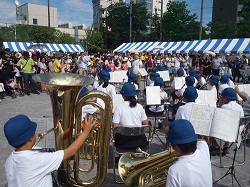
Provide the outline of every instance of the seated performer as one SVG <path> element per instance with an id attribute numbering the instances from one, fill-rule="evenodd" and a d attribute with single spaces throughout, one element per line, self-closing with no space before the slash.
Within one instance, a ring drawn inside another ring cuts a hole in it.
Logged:
<path id="1" fill-rule="evenodd" d="M 220 79 L 219 92 L 218 90 L 220 96 L 221 94 L 225 88 L 228 88 L 230 86 L 226 83 L 228 83 L 228 77 L 225 75 L 223 75 Z"/>
<path id="2" fill-rule="evenodd" d="M 221 108 L 224 109 L 236 111 L 239 111 L 241 117 L 244 117 L 244 112 L 242 106 L 237 103 L 236 100 L 236 91 L 232 88 L 225 88 L 222 93 L 221 96 L 220 101 L 221 105 L 222 103 Z M 220 148 L 216 140 L 213 140 L 212 143 L 212 147 L 210 147 L 210 151 L 213 156 L 221 154 L 220 153 Z M 229 154 L 229 142 L 225 142 L 224 146 L 223 147 L 223 153 L 224 155 Z"/>
<path id="3" fill-rule="evenodd" d="M 218 99 L 218 84 L 220 80 L 218 77 L 219 76 L 212 75 L 209 79 L 209 84 L 207 85 L 207 89 L 210 90 L 215 91 L 216 95 L 216 102 Z"/>
<path id="4" fill-rule="evenodd" d="M 109 83 L 110 77 L 110 73 L 108 71 L 102 70 L 101 70 L 99 74 L 101 82 L 100 82 L 98 87 L 97 88 L 98 91 L 101 91 L 107 93 L 112 99 L 112 96 L 116 94 L 116 91 L 114 86 L 110 84 Z"/>
<path id="5" fill-rule="evenodd" d="M 136 83 L 137 78 L 136 74 L 133 73 L 133 71 L 129 71 L 127 72 L 128 82 L 134 85 L 136 89 L 137 91 L 138 89 L 138 85 Z"/>
<path id="6" fill-rule="evenodd" d="M 124 101 L 125 102 L 117 106 L 114 112 L 113 119 L 113 127 L 115 127 L 119 125 L 126 126 L 135 127 L 139 127 L 143 125 L 148 125 L 148 122 L 147 117 L 145 111 L 141 105 L 137 103 L 137 101 L 135 97 L 136 96 L 136 92 L 135 87 L 133 84 L 129 83 L 124 83 L 124 84 L 120 92 L 123 97 Z M 141 136 L 125 136 L 120 134 L 116 134 L 115 139 L 115 146 L 125 148 L 135 148 L 144 146 L 148 143 L 147 142 L 145 135 Z"/>
<path id="7" fill-rule="evenodd" d="M 192 86 L 188 86 L 185 90 L 183 94 L 184 99 L 188 102 L 186 104 L 179 107 L 176 113 L 175 118 L 176 119 L 184 119 L 189 120 L 190 118 L 192 106 L 195 102 L 196 98 L 197 100 L 198 94 L 196 88 Z"/>
<path id="8" fill-rule="evenodd" d="M 168 171 L 166 187 L 184 187 L 182 186 L 189 187 L 212 187 L 212 173 L 209 150 L 207 143 L 202 139 L 197 140 L 197 136 L 191 123 L 187 120 L 180 119 L 176 120 L 170 124 L 169 131 L 167 135 L 167 140 L 171 145 L 174 150 L 180 154 L 180 156 L 176 162 L 170 167 Z"/>

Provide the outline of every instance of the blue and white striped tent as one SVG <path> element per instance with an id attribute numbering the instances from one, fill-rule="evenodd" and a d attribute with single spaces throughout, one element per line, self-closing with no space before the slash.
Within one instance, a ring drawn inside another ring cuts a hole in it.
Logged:
<path id="1" fill-rule="evenodd" d="M 115 51 L 123 53 L 126 52 L 131 52 L 136 51 L 141 52 L 145 52 L 166 53 L 164 54 L 171 53 L 191 53 L 195 52 L 202 53 L 208 51 L 214 52 L 217 53 L 230 53 L 234 54 L 241 53 L 250 53 L 250 38 L 242 38 L 240 39 L 223 39 L 201 40 L 188 41 L 168 42 L 146 42 L 128 43 L 124 43 L 114 50 L 115 53 Z"/>
<path id="2" fill-rule="evenodd" d="M 83 51 L 84 49 L 85 48 L 81 45 L 73 44 L 54 44 L 44 43 L 40 43 L 16 42 L 3 42 L 5 48 L 9 48 L 11 52 L 12 51 L 23 51 L 21 50 L 27 51 L 31 49 L 33 49 L 36 53 L 36 51 L 45 52 L 51 51 L 52 52 L 57 52 L 61 50 L 65 52 L 74 52 Z"/>

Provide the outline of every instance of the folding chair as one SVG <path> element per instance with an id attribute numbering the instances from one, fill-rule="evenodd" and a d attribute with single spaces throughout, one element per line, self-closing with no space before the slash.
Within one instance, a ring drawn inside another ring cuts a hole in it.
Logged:
<path id="1" fill-rule="evenodd" d="M 148 152 L 150 143 L 149 144 L 151 133 L 150 126 L 148 125 L 143 125 L 140 127 L 136 127 L 122 126 L 118 126 L 113 129 L 113 140 L 112 144 L 113 150 L 113 171 L 114 181 L 117 183 L 124 183 L 116 180 L 115 170 L 116 172 L 115 159 L 115 155 L 118 154 L 119 154 L 119 156 L 127 152 L 132 152 L 136 154 L 141 154 L 139 155 L 143 154 L 136 149 L 138 148 L 128 149 L 117 147 L 115 145 L 115 134 L 119 133 L 120 134 L 126 136 L 133 136 L 146 135 L 148 145 L 143 147 L 140 147 L 143 152 Z"/>
<path id="2" fill-rule="evenodd" d="M 247 117 L 242 117 L 240 118 L 239 127 L 238 138 L 235 142 L 231 143 L 230 147 L 235 143 L 239 149 L 242 145 L 242 141 L 243 143 L 243 161 L 234 160 L 238 162 L 238 163 L 233 166 L 237 166 L 244 165 L 244 164 L 246 160 L 246 142 L 248 134 L 246 128 L 247 130 L 248 125 L 250 121 L 250 116 L 245 116 Z M 222 152 L 220 148 L 220 163 L 219 167 L 224 168 L 231 167 L 231 165 L 223 165 L 222 160 Z M 222 140 L 220 140 L 220 147 L 222 147 Z M 232 157 L 231 159 L 233 159 Z"/>

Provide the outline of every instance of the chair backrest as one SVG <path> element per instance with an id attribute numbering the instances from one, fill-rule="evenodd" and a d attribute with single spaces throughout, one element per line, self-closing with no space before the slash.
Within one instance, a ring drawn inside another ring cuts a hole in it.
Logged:
<path id="1" fill-rule="evenodd" d="M 149 125 L 142 125 L 141 127 L 137 127 L 123 126 L 118 126 L 113 129 L 113 134 L 114 136 L 117 132 L 118 133 L 122 135 L 129 136 L 137 136 L 142 135 L 148 133 L 149 133 L 149 137 L 150 135 L 151 129 Z"/>
<path id="2" fill-rule="evenodd" d="M 244 116 L 246 117 L 241 117 L 240 120 L 240 125 L 244 125 L 244 126 L 248 125 L 248 124 L 250 121 L 250 116 Z"/>

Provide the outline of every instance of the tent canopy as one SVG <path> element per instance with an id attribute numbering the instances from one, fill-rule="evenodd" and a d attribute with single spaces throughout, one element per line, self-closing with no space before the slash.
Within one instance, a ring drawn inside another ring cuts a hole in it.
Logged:
<path id="1" fill-rule="evenodd" d="M 83 51 L 84 49 L 84 47 L 80 45 L 74 44 L 54 44 L 44 43 L 40 43 L 16 42 L 3 42 L 4 47 L 10 49 L 10 51 L 19 51 L 19 52 L 23 50 L 26 51 L 30 51 L 28 50 L 32 49 L 36 52 L 37 51 L 42 52 L 46 52 L 50 51 L 53 52 L 57 52 L 61 50 L 65 52 L 74 52 Z"/>
<path id="2" fill-rule="evenodd" d="M 218 53 L 230 53 L 234 54 L 241 53 L 250 53 L 250 38 L 241 38 L 237 39 L 223 39 L 201 40 L 188 41 L 168 42 L 146 42 L 128 43 L 124 43 L 114 50 L 114 52 L 122 52 L 120 53 L 138 51 L 142 52 L 146 52 L 165 53 L 165 54 L 170 53 L 190 53 L 194 52 L 203 53 L 204 51 L 208 51 Z"/>

